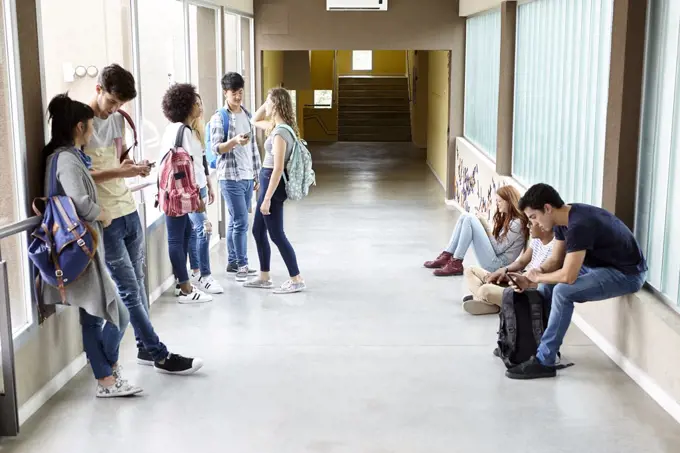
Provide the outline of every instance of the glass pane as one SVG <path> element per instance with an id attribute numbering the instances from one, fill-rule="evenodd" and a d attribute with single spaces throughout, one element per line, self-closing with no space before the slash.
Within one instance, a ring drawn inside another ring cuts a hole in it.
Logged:
<path id="1" fill-rule="evenodd" d="M 229 14 L 225 14 L 224 23 L 225 50 L 224 57 L 225 72 L 240 72 L 239 59 L 239 22 L 240 16 Z"/>
<path id="2" fill-rule="evenodd" d="M 242 74 L 246 82 L 245 87 L 245 99 L 247 99 L 246 106 L 251 109 L 251 111 L 255 110 L 255 80 L 251 70 L 251 28 L 252 19 L 244 17 L 241 17 L 241 50 Z"/>
<path id="3" fill-rule="evenodd" d="M 291 97 L 292 103 L 293 111 L 297 113 L 297 95 L 296 90 L 288 90 L 289 93 Z"/>
<path id="4" fill-rule="evenodd" d="M 88 0 L 40 0 L 40 27 L 42 54 L 44 65 L 43 81 L 45 92 L 43 99 L 45 108 L 54 95 L 68 91 L 72 98 L 89 103 L 95 94 L 95 90 L 98 80 L 98 75 L 91 75 L 80 76 L 75 73 L 77 68 L 79 72 L 85 69 L 99 71 L 109 64 L 117 63 L 129 70 L 132 70 L 132 48 L 129 0 L 102 0 L 95 2 Z M 135 120 L 134 103 L 129 103 L 123 107 Z M 78 33 L 74 33 L 73 29 L 63 25 L 74 21 L 78 22 Z M 84 35 L 101 37 L 99 39 L 83 39 Z M 132 143 L 132 136 L 129 130 L 127 143 Z M 50 134 L 47 127 L 46 134 Z"/>
<path id="5" fill-rule="evenodd" d="M 356 71 L 372 70 L 372 51 L 353 51 L 352 56 L 352 69 Z"/>
<path id="6" fill-rule="evenodd" d="M 0 221 L 0 225 L 6 225 L 20 220 L 25 217 L 19 208 L 15 160 L 16 154 L 11 126 L 12 122 L 9 100 L 12 95 L 9 88 L 8 77 L 8 62 L 13 57 L 6 54 L 4 34 L 4 26 L 3 9 L 0 8 L 0 55 L 0 158 L 5 164 L 0 167 Z M 28 286 L 26 247 L 27 237 L 24 233 L 0 241 L 0 250 L 2 259 L 7 262 L 12 330 L 16 333 L 32 322 L 32 305 L 29 295 L 25 292 Z"/>
<path id="7" fill-rule="evenodd" d="M 213 114 L 219 107 L 221 103 L 220 75 L 218 75 L 217 31 L 216 10 L 201 6 L 189 5 L 189 22 L 191 53 L 191 83 L 195 85 L 202 98 L 206 118 Z"/>
<path id="8" fill-rule="evenodd" d="M 515 86 L 513 174 L 525 187 L 542 181 L 553 185 L 567 202 L 583 202 L 600 206 L 602 189 L 613 6 L 613 0 L 542 0 L 518 6 Z"/>
<path id="9" fill-rule="evenodd" d="M 158 162 L 164 154 L 160 148 L 160 141 L 165 127 L 168 123 L 161 109 L 162 98 L 169 86 L 175 83 L 184 83 L 188 81 L 186 62 L 187 50 L 185 33 L 183 3 L 179 0 L 144 0 L 138 2 L 140 67 L 143 120 L 144 140 L 142 144 L 142 152 L 145 159 Z M 144 191 L 147 205 L 147 225 L 151 224 L 161 215 L 159 210 L 153 207 L 155 192 L 155 188 L 151 191 Z M 163 20 L 159 20 L 159 14 L 163 15 Z"/>
<path id="10" fill-rule="evenodd" d="M 464 136 L 479 149 L 486 153 L 495 161 L 496 153 L 500 65 L 501 11 L 497 11 L 467 19 L 466 26 L 465 97 L 465 107 Z"/>

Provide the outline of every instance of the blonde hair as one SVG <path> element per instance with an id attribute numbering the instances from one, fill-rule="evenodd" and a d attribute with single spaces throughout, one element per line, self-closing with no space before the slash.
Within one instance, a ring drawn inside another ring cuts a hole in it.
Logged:
<path id="1" fill-rule="evenodd" d="M 272 116 L 277 113 L 282 121 L 294 130 L 297 138 L 299 138 L 300 134 L 295 117 L 295 113 L 293 109 L 292 99 L 289 92 L 285 88 L 279 87 L 269 89 L 268 96 L 272 102 Z M 267 135 L 271 134 L 272 131 L 275 126 L 273 120 L 270 127 L 267 131 Z"/>

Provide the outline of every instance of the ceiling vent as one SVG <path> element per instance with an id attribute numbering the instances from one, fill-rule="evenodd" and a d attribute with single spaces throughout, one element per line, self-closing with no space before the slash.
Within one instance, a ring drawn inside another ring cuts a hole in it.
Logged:
<path id="1" fill-rule="evenodd" d="M 387 6 L 388 0 L 326 0 L 327 4 L 327 11 L 387 11 Z"/>

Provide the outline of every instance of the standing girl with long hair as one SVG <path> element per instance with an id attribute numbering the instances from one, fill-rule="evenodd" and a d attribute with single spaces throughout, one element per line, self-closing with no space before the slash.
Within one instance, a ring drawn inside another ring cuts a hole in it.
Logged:
<path id="1" fill-rule="evenodd" d="M 190 278 L 193 284 L 203 291 L 210 294 L 219 294 L 224 292 L 222 285 L 212 277 L 210 261 L 210 244 L 213 227 L 208 217 L 207 210 L 188 214 L 192 225 L 191 236 L 189 240 L 189 260 L 192 271 Z M 205 123 L 203 119 L 203 106 L 201 97 L 197 94 L 196 107 L 192 111 L 192 117 L 189 123 L 193 135 L 201 146 L 191 150 L 193 159 L 196 178 L 199 188 L 200 194 L 205 206 L 213 204 L 215 195 L 210 179 L 209 168 L 203 144 L 205 143 L 204 133 Z"/>
<path id="2" fill-rule="evenodd" d="M 424 267 L 434 269 L 434 276 L 445 276 L 462 275 L 464 271 L 463 260 L 470 247 L 474 249 L 480 266 L 490 273 L 508 265 L 519 257 L 526 245 L 528 238 L 528 222 L 525 215 L 519 210 L 518 205 L 520 194 L 518 190 L 511 186 L 503 186 L 496 191 L 496 200 L 497 208 L 493 218 L 493 225 L 490 229 L 482 217 L 469 214 L 463 214 L 457 223 L 448 246 L 435 260 L 425 262 Z"/>
<path id="3" fill-rule="evenodd" d="M 273 292 L 281 295 L 303 291 L 306 287 L 299 270 L 295 252 L 284 231 L 284 204 L 287 198 L 285 183 L 283 177 L 286 165 L 296 145 L 299 135 L 290 95 L 285 88 L 275 88 L 269 91 L 266 101 L 253 116 L 252 121 L 257 128 L 265 130 L 268 135 L 265 145 L 265 156 L 259 178 L 260 186 L 253 227 L 253 233 L 257 247 L 260 265 L 260 273 L 259 277 L 244 284 L 247 288 L 273 288 L 273 283 L 270 277 L 271 250 L 268 235 L 277 247 L 286 265 L 290 278 Z"/>
<path id="4" fill-rule="evenodd" d="M 56 164 L 56 194 L 71 198 L 79 217 L 90 225 L 98 240 L 95 257 L 84 273 L 67 287 L 66 294 L 68 304 L 79 308 L 84 349 L 97 382 L 96 396 L 103 398 L 127 396 L 142 392 L 141 388 L 131 385 L 121 377 L 121 369 L 118 363 L 120 343 L 129 322 L 128 311 L 119 296 L 114 282 L 108 273 L 104 257 L 103 228 L 111 224 L 111 215 L 99 206 L 95 183 L 90 173 L 91 160 L 82 150 L 92 137 L 94 112 L 91 107 L 71 99 L 65 93 L 54 97 L 49 104 L 48 111 L 51 122 L 51 139 L 43 151 L 46 171 L 45 182 L 46 196 L 50 196 L 50 176 Z M 58 288 L 42 285 L 40 293 L 43 304 L 57 304 L 63 301 Z"/>

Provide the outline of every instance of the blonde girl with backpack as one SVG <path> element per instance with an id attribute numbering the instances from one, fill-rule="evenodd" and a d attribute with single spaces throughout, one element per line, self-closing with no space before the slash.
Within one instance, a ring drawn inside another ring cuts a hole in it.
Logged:
<path id="1" fill-rule="evenodd" d="M 287 90 L 283 88 L 275 88 L 269 91 L 266 101 L 253 116 L 252 121 L 254 126 L 265 131 L 268 136 L 265 143 L 265 155 L 259 178 L 260 188 L 253 226 L 253 235 L 256 242 L 260 266 L 259 277 L 244 284 L 247 288 L 270 289 L 274 287 L 270 275 L 271 250 L 268 235 L 277 247 L 286 265 L 290 278 L 273 291 L 277 294 L 286 294 L 299 292 L 305 290 L 306 286 L 299 270 L 295 252 L 284 231 L 284 206 L 287 196 L 284 177 L 285 168 L 299 138 L 299 133 L 294 114 L 292 100 Z"/>

